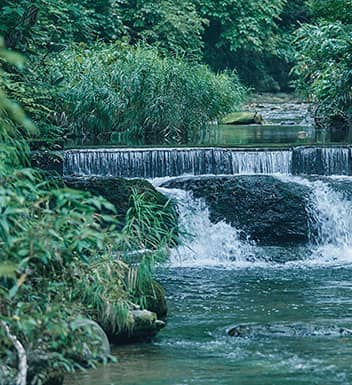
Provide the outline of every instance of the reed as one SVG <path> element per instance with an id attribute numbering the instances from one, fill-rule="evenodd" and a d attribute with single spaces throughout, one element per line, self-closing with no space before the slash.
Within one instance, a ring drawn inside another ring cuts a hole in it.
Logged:
<path id="1" fill-rule="evenodd" d="M 245 92 L 235 73 L 226 73 L 216 74 L 210 71 L 207 66 L 188 62 L 181 58 L 171 57 L 162 57 L 155 48 L 138 45 L 134 47 L 118 44 L 105 45 L 100 43 L 89 49 L 78 46 L 64 52 L 57 58 L 51 60 L 52 72 L 61 79 L 60 106 L 67 115 L 69 120 L 68 131 L 75 136 L 93 136 L 105 133 L 118 132 L 125 132 L 134 137 L 145 137 L 155 135 L 166 140 L 182 139 L 191 130 L 215 121 L 227 113 L 237 109 L 244 98 Z"/>

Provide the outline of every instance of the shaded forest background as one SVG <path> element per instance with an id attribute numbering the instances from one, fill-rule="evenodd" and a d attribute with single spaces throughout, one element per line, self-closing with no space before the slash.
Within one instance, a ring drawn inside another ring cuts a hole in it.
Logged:
<path id="1" fill-rule="evenodd" d="M 132 136 L 156 135 L 166 140 L 179 138 L 195 127 L 204 126 L 241 107 L 248 91 L 298 91 L 312 102 L 328 125 L 339 119 L 350 125 L 352 108 L 352 0 L 178 0 L 103 0 L 99 1 L 37 0 L 1 0 L 0 5 L 0 152 L 0 383 L 23 383 L 18 342 L 23 348 L 28 360 L 27 383 L 40 385 L 59 375 L 110 360 L 101 347 L 101 339 L 85 320 L 95 321 L 111 334 L 131 329 L 131 313 L 137 306 L 148 309 L 162 289 L 153 279 L 154 266 L 167 258 L 169 248 L 177 244 L 177 222 L 173 204 L 144 181 L 132 186 L 121 180 L 113 198 L 126 204 L 123 216 L 107 199 L 68 187 L 60 177 L 53 178 L 31 167 L 30 158 L 34 140 L 42 142 L 45 149 L 61 149 L 63 138 L 126 132 Z M 130 258 L 136 250 L 147 250 L 137 261 Z"/>
<path id="2" fill-rule="evenodd" d="M 10 96 L 19 101 L 41 129 L 43 135 L 49 137 L 63 131 L 76 135 L 96 135 L 96 133 L 128 130 L 131 135 L 144 135 L 155 131 L 167 137 L 178 137 L 189 127 L 200 126 L 236 108 L 243 99 L 244 91 L 240 84 L 255 91 L 290 91 L 297 89 L 312 101 L 318 103 L 323 114 L 350 116 L 351 94 L 351 10 L 351 0 L 292 0 L 262 0 L 181 0 L 177 2 L 166 0 L 148 1 L 129 0 L 77 1 L 23 0 L 19 1 L 3 1 L 0 14 L 0 33 L 4 36 L 6 47 L 26 55 L 27 63 L 23 70 L 9 68 L 11 85 L 6 84 Z M 222 79 L 210 75 L 222 72 Z M 182 94 L 187 94 L 189 101 L 185 103 Z"/>

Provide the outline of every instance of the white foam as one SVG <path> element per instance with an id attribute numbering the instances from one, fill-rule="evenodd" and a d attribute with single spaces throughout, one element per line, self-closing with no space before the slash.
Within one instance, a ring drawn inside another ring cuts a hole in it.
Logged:
<path id="1" fill-rule="evenodd" d="M 171 252 L 170 267 L 198 267 L 245 268 L 314 268 L 352 264 L 352 201 L 331 186 L 327 177 L 323 180 L 310 180 L 302 177 L 277 175 L 276 177 L 285 182 L 300 184 L 309 187 L 311 192 L 308 198 L 307 210 L 310 218 L 311 226 L 316 226 L 315 236 L 311 238 L 311 243 L 305 250 L 299 249 L 302 255 L 300 260 L 288 261 L 281 263 L 269 261 L 272 248 L 259 247 L 240 236 L 241 231 L 224 222 L 212 223 L 209 217 L 209 210 L 203 200 L 193 198 L 191 192 L 175 189 L 161 189 L 163 193 L 169 195 L 178 202 L 179 220 L 180 229 L 183 234 L 183 243 Z M 332 181 L 337 178 L 330 178 Z M 352 181 L 352 177 L 347 180 Z"/>

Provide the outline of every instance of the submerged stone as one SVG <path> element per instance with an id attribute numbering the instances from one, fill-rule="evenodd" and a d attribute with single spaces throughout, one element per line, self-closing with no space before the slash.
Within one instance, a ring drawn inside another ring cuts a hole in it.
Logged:
<path id="1" fill-rule="evenodd" d="M 334 336 L 352 336 L 352 330 L 342 327 L 337 326 L 297 323 L 289 324 L 285 323 L 265 324 L 250 323 L 246 324 L 239 324 L 229 328 L 225 332 L 232 337 L 246 338 L 263 337 L 312 337 L 327 336 L 325 337 Z"/>

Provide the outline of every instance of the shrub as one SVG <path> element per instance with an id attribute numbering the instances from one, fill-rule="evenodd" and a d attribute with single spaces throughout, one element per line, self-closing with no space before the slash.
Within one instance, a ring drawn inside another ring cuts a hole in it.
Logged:
<path id="1" fill-rule="evenodd" d="M 3 90 L 4 86 L 12 87 L 11 81 L 0 67 L 0 272 L 0 382 L 14 382 L 22 384 L 43 384 L 50 378 L 86 366 L 93 366 L 100 360 L 107 360 L 106 351 L 102 347 L 103 339 L 92 325 L 97 325 L 81 318 L 92 318 L 107 327 L 118 330 L 128 329 L 130 325 L 129 311 L 136 303 L 145 304 L 143 292 L 136 290 L 151 284 L 154 263 L 160 247 L 165 245 L 162 239 L 155 236 L 156 232 L 146 227 L 146 221 L 150 221 L 151 206 L 143 203 L 143 196 L 138 201 L 138 218 L 134 220 L 132 210 L 128 216 L 128 224 L 123 233 L 118 233 L 114 206 L 102 198 L 68 188 L 60 188 L 54 181 L 48 181 L 38 172 L 28 166 L 29 153 L 26 140 L 36 129 L 19 106 L 10 100 Z M 150 240 L 155 248 L 148 258 L 133 262 L 133 268 L 126 261 L 131 249 L 144 246 L 141 238 L 137 246 L 130 239 L 141 233 L 137 225 L 143 226 L 143 231 L 150 231 Z M 22 64 L 22 57 L 4 49 L 0 40 L 0 59 L 18 65 Z M 158 219 L 149 222 L 150 226 L 159 226 Z M 171 239 L 164 232 L 165 239 Z"/>
<path id="2" fill-rule="evenodd" d="M 244 96 L 244 90 L 235 74 L 214 74 L 204 65 L 191 64 L 180 59 L 160 56 L 155 48 L 138 46 L 134 48 L 122 44 L 108 45 L 99 44 L 89 49 L 79 46 L 64 52 L 57 58 L 52 59 L 52 74 L 61 79 L 61 107 L 68 117 L 70 132 L 77 136 L 87 135 L 95 135 L 109 132 L 124 131 L 133 136 L 145 137 L 149 135 L 160 135 L 166 140 L 174 140 L 186 136 L 191 129 L 206 125 L 230 111 L 238 107 Z"/>
<path id="3" fill-rule="evenodd" d="M 297 79 L 295 83 L 296 87 L 310 98 L 318 105 L 318 116 L 340 117 L 350 119 L 352 113 L 352 26 L 337 21 L 333 23 L 323 23 L 319 25 L 304 25 L 296 31 L 297 63 L 294 68 L 293 72 Z"/>

